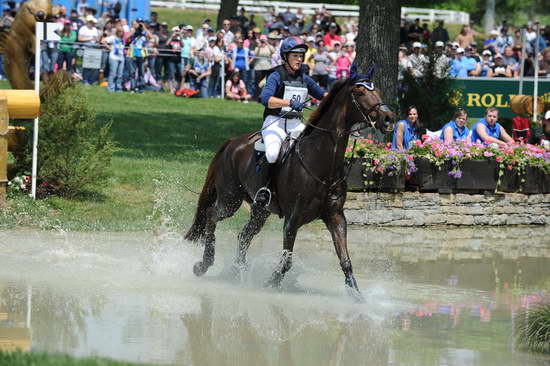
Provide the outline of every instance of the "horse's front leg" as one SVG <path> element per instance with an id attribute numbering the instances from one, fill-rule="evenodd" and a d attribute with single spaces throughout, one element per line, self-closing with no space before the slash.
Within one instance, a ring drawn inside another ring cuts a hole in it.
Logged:
<path id="1" fill-rule="evenodd" d="M 352 266 L 347 247 L 347 223 L 342 209 L 330 214 L 326 217 L 323 218 L 324 223 L 331 234 L 336 252 L 339 259 L 342 270 L 345 276 L 345 283 L 348 291 L 357 301 L 363 301 L 363 298 L 358 288 L 357 282 L 353 274 Z"/>
<path id="2" fill-rule="evenodd" d="M 266 286 L 276 287 L 280 287 L 281 281 L 283 280 L 285 273 L 289 271 L 292 266 L 292 259 L 293 249 L 298 229 L 298 225 L 292 217 L 285 219 L 284 230 L 283 248 L 282 255 L 280 261 L 272 275 Z"/>

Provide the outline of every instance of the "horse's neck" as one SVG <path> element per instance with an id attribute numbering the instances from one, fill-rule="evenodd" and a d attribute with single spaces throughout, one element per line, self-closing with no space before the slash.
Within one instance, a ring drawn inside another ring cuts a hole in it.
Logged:
<path id="1" fill-rule="evenodd" d="M 315 143 L 325 145 L 323 156 L 318 157 L 328 164 L 332 164 L 334 169 L 338 169 L 341 164 L 343 166 L 345 149 L 346 149 L 349 138 L 349 132 L 346 125 L 346 118 L 338 113 L 337 109 L 333 109 L 322 117 L 316 125 L 319 129 L 312 128 L 311 137 Z"/>

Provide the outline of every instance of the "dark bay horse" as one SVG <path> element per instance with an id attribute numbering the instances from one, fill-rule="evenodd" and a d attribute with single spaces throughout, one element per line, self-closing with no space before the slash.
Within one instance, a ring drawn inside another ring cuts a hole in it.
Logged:
<path id="1" fill-rule="evenodd" d="M 287 159 L 277 162 L 271 184 L 274 197 L 268 208 L 253 205 L 249 221 L 238 236 L 238 245 L 235 263 L 236 269 L 246 269 L 246 255 L 252 239 L 259 232 L 271 213 L 275 213 L 284 218 L 284 233 L 282 258 L 268 282 L 273 287 L 279 286 L 286 272 L 291 268 L 293 248 L 298 229 L 303 225 L 319 218 L 323 221 L 330 232 L 340 264 L 345 276 L 345 284 L 356 296 L 360 296 L 347 248 L 347 225 L 343 210 L 347 188 L 344 155 L 352 128 L 359 123 L 375 126 L 381 130 L 389 128 L 395 116 L 382 101 L 372 82 L 341 80 L 336 83 L 317 109 L 311 116 L 307 127 L 297 139 Z M 202 276 L 214 262 L 215 250 L 215 231 L 217 222 L 232 216 L 245 200 L 251 204 L 256 191 L 260 188 L 257 176 L 254 144 L 260 134 L 253 138 L 248 134 L 228 139 L 215 155 L 209 167 L 192 226 L 184 237 L 191 241 L 201 241 L 204 245 L 203 260 L 194 264 L 194 274 Z"/>

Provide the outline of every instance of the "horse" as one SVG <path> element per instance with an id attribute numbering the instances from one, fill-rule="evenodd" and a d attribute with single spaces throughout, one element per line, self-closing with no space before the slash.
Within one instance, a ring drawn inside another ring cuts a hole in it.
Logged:
<path id="1" fill-rule="evenodd" d="M 359 124 L 389 131 L 395 119 L 394 114 L 382 100 L 379 92 L 371 81 L 346 79 L 337 81 L 312 114 L 306 127 L 286 153 L 282 149 L 270 183 L 274 197 L 266 208 L 253 204 L 253 198 L 260 187 L 254 145 L 261 135 L 257 134 L 247 134 L 232 138 L 224 142 L 211 161 L 199 199 L 193 224 L 184 237 L 188 241 L 204 243 L 203 260 L 195 263 L 193 270 L 196 276 L 202 276 L 214 262 L 215 252 L 215 231 L 217 222 L 232 216 L 246 200 L 251 206 L 250 218 L 238 236 L 238 244 L 234 267 L 238 271 L 246 270 L 246 256 L 253 237 L 259 233 L 270 214 L 274 213 L 284 218 L 283 249 L 281 258 L 266 286 L 279 287 L 284 276 L 292 267 L 292 254 L 298 229 L 305 224 L 320 218 L 329 230 L 345 279 L 346 289 L 354 296 L 361 297 L 347 247 L 347 225 L 343 209 L 346 198 L 348 169 L 344 158 L 350 135 Z"/>

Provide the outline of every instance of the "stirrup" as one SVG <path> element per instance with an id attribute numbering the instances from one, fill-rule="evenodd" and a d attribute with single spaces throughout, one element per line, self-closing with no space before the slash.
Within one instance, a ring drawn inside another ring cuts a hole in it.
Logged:
<path id="1" fill-rule="evenodd" d="M 272 194 L 270 190 L 267 186 L 263 186 L 265 187 L 261 187 L 256 193 L 254 199 L 253 204 L 257 204 L 263 207 L 266 207 L 270 205 L 272 198 Z M 259 195 L 265 191 L 268 197 L 267 203 L 260 202 L 259 204 L 258 199 L 257 201 Z"/>

